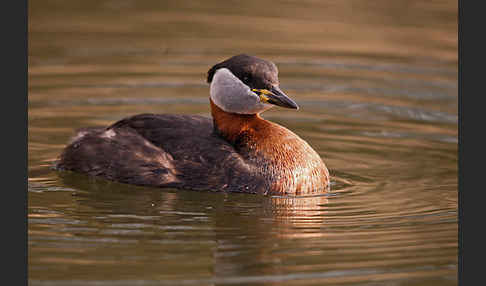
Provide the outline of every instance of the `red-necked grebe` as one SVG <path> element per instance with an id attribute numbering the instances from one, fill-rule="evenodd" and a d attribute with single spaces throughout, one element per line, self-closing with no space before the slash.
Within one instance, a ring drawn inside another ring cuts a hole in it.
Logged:
<path id="1" fill-rule="evenodd" d="M 271 62 L 244 54 L 235 56 L 213 66 L 208 72 L 207 81 L 210 85 L 210 103 L 212 119 L 197 115 L 141 114 L 123 119 L 105 128 L 81 129 L 61 154 L 57 167 L 62 170 L 69 170 L 124 183 L 149 186 L 200 190 L 257 193 L 276 195 L 305 195 L 321 193 L 329 189 L 329 173 L 320 156 L 301 138 L 289 130 L 277 124 L 263 119 L 260 114 L 275 105 L 298 110 L 297 104 L 280 90 L 277 67 Z"/>

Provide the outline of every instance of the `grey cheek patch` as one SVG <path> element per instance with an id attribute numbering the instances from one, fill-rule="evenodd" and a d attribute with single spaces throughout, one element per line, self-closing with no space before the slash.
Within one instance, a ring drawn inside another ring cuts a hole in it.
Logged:
<path id="1" fill-rule="evenodd" d="M 227 112 L 243 114 L 254 114 L 262 112 L 273 106 L 260 102 L 259 96 L 252 92 L 249 87 L 231 73 L 231 71 L 225 68 L 222 68 L 217 70 L 211 83 L 210 90 L 210 97 L 215 104 L 222 109 Z"/>

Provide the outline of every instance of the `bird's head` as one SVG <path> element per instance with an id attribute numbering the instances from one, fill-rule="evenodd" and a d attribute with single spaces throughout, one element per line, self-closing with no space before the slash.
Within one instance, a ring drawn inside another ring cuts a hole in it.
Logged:
<path id="1" fill-rule="evenodd" d="M 275 63 L 252 56 L 241 54 L 230 58 L 213 66 L 208 72 L 207 82 L 210 83 L 210 98 L 218 107 L 227 112 L 242 114 L 258 114 L 276 105 L 287 108 L 298 109 L 298 105 L 283 92 L 279 89 L 278 70 Z"/>

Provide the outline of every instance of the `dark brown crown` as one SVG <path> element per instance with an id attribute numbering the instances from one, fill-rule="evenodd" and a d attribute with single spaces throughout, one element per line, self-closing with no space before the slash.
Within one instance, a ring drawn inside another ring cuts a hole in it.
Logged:
<path id="1" fill-rule="evenodd" d="M 252 56 L 244 54 L 240 54 L 232 57 L 222 62 L 215 65 L 208 71 L 207 82 L 210 84 L 216 71 L 221 68 L 226 68 L 231 71 L 234 75 L 251 88 L 260 88 L 258 89 L 268 88 L 272 85 L 278 85 L 278 70 L 276 66 L 273 62 L 268 61 Z"/>

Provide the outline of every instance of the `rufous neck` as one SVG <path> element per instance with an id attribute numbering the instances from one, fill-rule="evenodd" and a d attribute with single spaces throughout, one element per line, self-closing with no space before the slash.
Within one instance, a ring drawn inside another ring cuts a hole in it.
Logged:
<path id="1" fill-rule="evenodd" d="M 213 116 L 214 127 L 218 134 L 224 138 L 230 143 L 234 143 L 244 134 L 251 131 L 253 125 L 260 121 L 265 121 L 257 114 L 244 114 L 230 113 L 223 110 L 214 103 L 210 97 L 210 103 L 212 118 Z"/>

